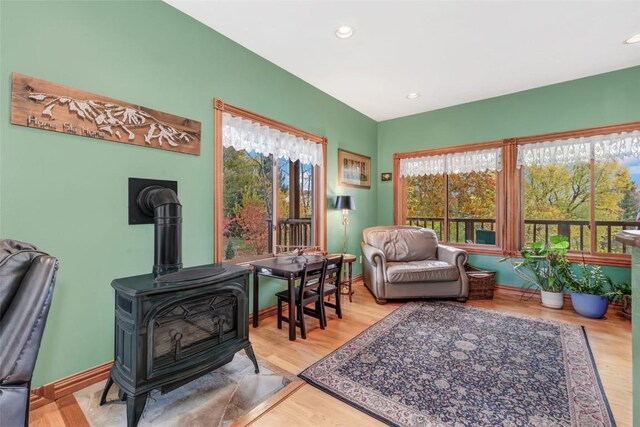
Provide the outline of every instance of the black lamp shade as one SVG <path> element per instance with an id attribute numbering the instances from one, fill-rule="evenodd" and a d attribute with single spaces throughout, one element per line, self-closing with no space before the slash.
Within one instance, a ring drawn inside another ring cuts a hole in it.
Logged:
<path id="1" fill-rule="evenodd" d="M 351 196 L 337 196 L 335 206 L 336 209 L 341 209 L 354 210 L 356 209 L 355 205 L 355 201 L 353 197 Z"/>

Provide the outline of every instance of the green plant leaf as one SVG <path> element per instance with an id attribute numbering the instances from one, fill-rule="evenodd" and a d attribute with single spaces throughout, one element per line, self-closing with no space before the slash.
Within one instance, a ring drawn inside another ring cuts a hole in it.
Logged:
<path id="1" fill-rule="evenodd" d="M 540 249 L 541 249 L 545 247 L 545 243 L 543 242 L 534 242 L 531 246 L 533 250 Z"/>
<path id="2" fill-rule="evenodd" d="M 561 235 L 553 235 L 549 237 L 550 244 L 551 243 L 556 245 L 567 242 L 566 243 L 568 248 L 569 244 L 569 240 L 567 236 Z"/>

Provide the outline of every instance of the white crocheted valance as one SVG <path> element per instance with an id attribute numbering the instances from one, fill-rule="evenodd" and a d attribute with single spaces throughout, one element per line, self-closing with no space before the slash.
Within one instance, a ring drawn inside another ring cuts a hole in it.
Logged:
<path id="1" fill-rule="evenodd" d="M 275 129 L 250 120 L 227 113 L 222 113 L 222 142 L 224 147 L 231 147 L 237 150 L 253 151 L 265 155 L 272 155 L 276 158 L 282 158 L 293 161 L 299 160 L 304 163 L 322 167 L 323 159 L 322 145 L 298 136 Z"/>
<path id="2" fill-rule="evenodd" d="M 502 148 L 494 148 L 490 149 L 462 152 L 443 155 L 408 158 L 404 158 L 400 160 L 400 177 L 406 177 L 430 175 L 453 174 L 475 172 L 498 171 L 502 170 Z"/>
<path id="3" fill-rule="evenodd" d="M 616 134 L 602 135 L 549 141 L 518 146 L 517 168 L 524 166 L 569 165 L 588 162 L 592 159 L 599 161 L 618 160 L 622 161 L 628 158 L 640 159 L 640 130 Z"/>

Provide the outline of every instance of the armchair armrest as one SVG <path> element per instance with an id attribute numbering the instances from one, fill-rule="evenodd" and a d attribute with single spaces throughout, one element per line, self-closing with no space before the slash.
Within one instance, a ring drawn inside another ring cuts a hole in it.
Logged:
<path id="1" fill-rule="evenodd" d="M 469 282 L 468 277 L 465 271 L 465 265 L 468 260 L 468 256 L 467 252 L 461 249 L 449 246 L 439 244 L 437 250 L 437 256 L 438 260 L 446 262 L 456 266 L 460 272 L 460 292 L 459 297 L 466 301 L 469 291 Z"/>
<path id="2" fill-rule="evenodd" d="M 38 353 L 46 322 L 51 302 L 58 264 L 58 259 L 44 255 L 34 259 L 2 320 L 3 326 L 0 330 L 0 358 L 3 362 L 0 368 L 0 386 L 26 383 L 30 381 Z"/>
<path id="3" fill-rule="evenodd" d="M 464 271 L 464 266 L 468 260 L 468 256 L 467 252 L 461 249 L 450 246 L 443 245 L 439 244 L 437 250 L 437 256 L 438 260 L 446 262 L 453 265 L 457 265 L 459 267 Z"/>
<path id="4" fill-rule="evenodd" d="M 386 271 L 386 258 L 383 252 L 379 249 L 366 243 L 362 242 L 361 244 L 362 254 L 371 265 L 376 268 L 382 267 L 383 271 Z"/>
<path id="5" fill-rule="evenodd" d="M 379 249 L 364 242 L 361 242 L 361 248 L 363 256 L 363 261 L 362 265 L 363 273 L 363 282 L 370 290 L 374 295 L 377 303 L 383 303 L 386 296 L 385 291 L 386 267 L 386 258 L 383 252 Z"/>

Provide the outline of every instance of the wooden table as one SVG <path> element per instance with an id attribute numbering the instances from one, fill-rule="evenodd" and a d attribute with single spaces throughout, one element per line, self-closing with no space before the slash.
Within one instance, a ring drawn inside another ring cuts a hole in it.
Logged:
<path id="1" fill-rule="evenodd" d="M 259 309 L 259 276 L 263 276 L 270 277 L 287 281 L 289 298 L 288 311 L 289 323 L 289 340 L 296 341 L 295 318 L 295 281 L 301 276 L 306 260 L 312 261 L 320 261 L 326 257 L 318 255 L 307 255 L 304 257 L 297 257 L 295 262 L 287 262 L 283 263 L 277 262 L 275 257 L 256 261 L 249 263 L 253 268 L 253 328 L 258 327 L 259 321 L 258 315 Z"/>

